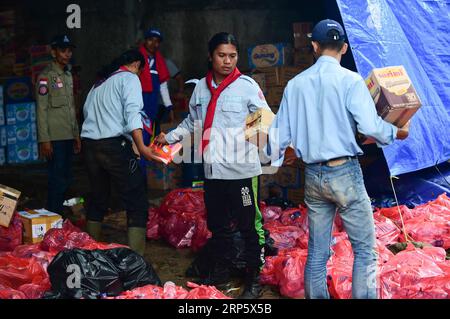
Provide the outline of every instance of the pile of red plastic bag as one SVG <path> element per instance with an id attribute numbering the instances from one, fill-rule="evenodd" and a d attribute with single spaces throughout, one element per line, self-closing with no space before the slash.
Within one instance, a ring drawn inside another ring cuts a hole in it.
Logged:
<path id="1" fill-rule="evenodd" d="M 178 189 L 169 193 L 165 198 L 159 208 L 151 208 L 149 212 L 149 219 L 147 225 L 147 238 L 152 239 L 158 239 L 162 237 L 164 239 L 173 246 L 177 248 L 182 248 L 191 247 L 193 251 L 198 251 L 203 247 L 211 236 L 206 224 L 206 211 L 204 201 L 204 192 L 200 190 L 184 189 Z"/>
<path id="2" fill-rule="evenodd" d="M 47 271 L 47 267 L 60 250 L 77 248 L 90 250 L 99 249 L 109 249 L 125 246 L 116 244 L 107 244 L 96 242 L 90 236 L 74 226 L 67 220 L 61 229 L 52 229 L 47 232 L 42 242 L 38 244 L 30 245 L 20 245 L 21 241 L 10 240 L 7 245 L 2 245 L 0 249 L 0 299 L 38 299 L 42 297 L 44 293 L 52 289 Z M 12 234 L 23 229 L 16 224 L 17 219 L 15 218 L 8 229 L 0 229 L 1 234 Z M 21 232 L 19 238 L 22 239 Z"/>
<path id="3" fill-rule="evenodd" d="M 378 262 L 377 279 L 379 297 L 384 299 L 427 298 L 450 298 L 450 260 L 446 260 L 446 249 L 450 248 L 450 200 L 445 194 L 438 197 L 435 201 L 410 209 L 404 206 L 376 210 L 374 217 L 377 241 Z M 293 298 L 304 298 L 304 273 L 307 256 L 308 236 L 307 209 L 303 207 L 283 211 L 280 207 L 269 207 L 261 209 L 266 221 L 264 226 L 270 233 L 271 238 L 275 240 L 275 246 L 280 249 L 278 256 L 266 257 L 266 263 L 261 275 L 261 283 L 278 286 L 282 295 Z M 350 242 L 338 214 L 333 229 L 332 254 L 327 266 L 327 278 L 330 295 L 336 299 L 346 299 L 351 298 L 353 255 Z M 405 241 L 402 231 L 402 220 L 399 211 L 401 211 L 406 231 L 410 240 L 421 242 L 434 246 L 420 249 L 408 244 L 407 249 L 395 255 L 386 247 L 392 244 Z"/>
<path id="4" fill-rule="evenodd" d="M 149 285 L 137 288 L 133 290 L 124 292 L 120 295 L 116 297 L 106 299 L 231 299 L 212 286 L 201 286 L 190 282 L 186 285 L 192 289 L 189 291 L 180 286 L 176 286 L 173 282 L 166 282 L 164 287 Z"/>

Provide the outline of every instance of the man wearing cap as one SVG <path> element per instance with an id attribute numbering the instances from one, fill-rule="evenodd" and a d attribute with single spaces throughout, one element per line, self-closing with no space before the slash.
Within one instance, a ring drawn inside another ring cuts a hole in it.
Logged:
<path id="1" fill-rule="evenodd" d="M 364 154 L 355 138 L 357 131 L 376 140 L 379 148 L 390 144 L 396 139 L 405 139 L 408 135 L 408 127 L 400 129 L 378 117 L 374 103 L 362 77 L 358 74 L 344 68 L 340 64 L 342 56 L 347 52 L 348 46 L 343 28 L 337 21 L 325 20 L 317 23 L 310 36 L 314 52 L 318 59 L 314 65 L 291 80 L 286 87 L 279 111 L 270 130 L 270 142 L 267 150 L 272 159 L 272 165 L 279 166 L 285 161 L 285 165 L 291 163 L 293 159 L 284 159 L 284 153 L 292 143 L 296 157 L 302 158 L 305 163 L 305 202 L 308 208 L 309 233 L 308 256 L 305 271 L 305 290 L 306 298 L 330 298 L 327 286 L 327 262 L 330 256 L 333 223 L 337 210 L 342 220 L 352 246 L 354 256 L 352 286 L 352 298 L 373 299 L 377 297 L 376 284 L 377 255 L 374 223 L 371 204 L 365 188 L 362 173 L 357 156 Z"/>
<path id="2" fill-rule="evenodd" d="M 51 51 L 54 61 L 48 66 L 43 71 L 37 78 L 36 87 L 37 113 L 38 141 L 41 156 L 47 159 L 48 167 L 48 199 L 47 206 L 48 210 L 58 213 L 63 214 L 64 195 L 70 184 L 73 154 L 81 152 L 81 144 L 76 116 L 73 89 L 73 81 L 69 66 L 75 46 L 66 34 L 54 37 L 51 43 Z"/>
<path id="3" fill-rule="evenodd" d="M 145 42 L 141 45 L 140 50 L 144 57 L 146 62 L 144 69 L 140 76 L 141 83 L 143 91 L 144 107 L 144 111 L 151 120 L 153 125 L 154 132 L 153 136 L 159 135 L 159 126 L 157 121 L 159 104 L 159 96 L 161 95 L 162 101 L 166 109 L 166 113 L 172 110 L 172 103 L 169 92 L 168 83 L 170 79 L 170 73 L 164 58 L 159 50 L 163 38 L 162 34 L 158 29 L 150 28 L 145 34 Z M 150 142 L 150 135 L 146 132 L 144 136 L 144 141 L 147 146 Z"/>

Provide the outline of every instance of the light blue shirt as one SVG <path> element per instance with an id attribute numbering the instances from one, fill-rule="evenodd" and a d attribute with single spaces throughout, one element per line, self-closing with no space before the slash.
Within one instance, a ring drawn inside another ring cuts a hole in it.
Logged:
<path id="1" fill-rule="evenodd" d="M 271 157 L 273 166 L 279 166 L 283 163 L 285 149 L 292 144 L 297 156 L 301 158 L 308 164 L 317 163 L 345 156 L 363 155 L 363 153 L 356 140 L 356 131 L 375 139 L 379 147 L 392 144 L 397 134 L 397 128 L 393 125 L 384 121 L 377 113 L 373 100 L 363 78 L 358 74 L 342 67 L 337 59 L 329 56 L 321 56 L 314 65 L 291 80 L 286 87 L 279 110 L 270 130 L 270 142 L 268 150 Z"/>
<path id="2" fill-rule="evenodd" d="M 96 140 L 113 137 L 124 136 L 131 140 L 131 132 L 137 129 L 142 129 L 142 117 L 140 113 L 143 107 L 142 87 L 138 76 L 130 72 L 121 72 L 113 75 L 98 87 L 93 86 L 87 97 L 84 107 L 84 122 L 82 128 L 81 137 Z"/>

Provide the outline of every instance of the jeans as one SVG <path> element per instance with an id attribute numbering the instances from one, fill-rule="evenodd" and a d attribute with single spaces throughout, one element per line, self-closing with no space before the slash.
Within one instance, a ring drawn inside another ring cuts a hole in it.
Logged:
<path id="1" fill-rule="evenodd" d="M 108 208 L 111 186 L 113 183 L 119 191 L 119 194 L 127 212 L 128 227 L 134 227 L 145 228 L 147 223 L 148 211 L 147 189 L 145 181 L 132 148 L 131 142 L 124 137 L 118 137 L 109 139 L 95 140 L 83 139 L 82 143 L 84 156 L 88 172 L 92 193 L 92 197 L 89 201 L 87 207 L 87 217 L 89 221 L 102 222 L 105 214 Z"/>
<path id="2" fill-rule="evenodd" d="M 72 163 L 74 151 L 74 140 L 67 140 L 63 141 L 52 141 L 53 154 L 52 159 L 47 161 L 48 171 L 48 192 L 47 207 L 49 211 L 64 215 L 63 208 L 64 196 L 71 183 L 72 177 Z"/>
<path id="3" fill-rule="evenodd" d="M 307 165 L 305 171 L 305 201 L 308 208 L 309 236 L 308 256 L 305 271 L 305 294 L 308 299 L 330 299 L 326 279 L 327 270 L 326 265 L 331 254 L 330 247 L 332 236 L 332 228 L 337 209 L 351 243 L 354 256 L 352 284 L 352 299 L 377 299 L 376 282 L 377 258 L 374 220 L 370 201 L 365 188 L 362 172 L 357 159 L 350 159 L 345 164 L 335 167 L 318 164 Z"/>

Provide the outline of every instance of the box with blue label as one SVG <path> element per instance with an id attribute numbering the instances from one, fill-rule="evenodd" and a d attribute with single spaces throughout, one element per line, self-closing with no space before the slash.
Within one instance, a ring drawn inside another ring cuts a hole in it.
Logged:
<path id="1" fill-rule="evenodd" d="M 33 100 L 33 92 L 32 85 L 30 77 L 16 77 L 14 78 L 7 79 L 4 85 L 4 92 L 5 104 L 12 104 L 30 102 Z"/>
<path id="2" fill-rule="evenodd" d="M 20 143 L 33 142 L 37 141 L 37 131 L 35 123 L 26 123 L 28 124 L 14 125 L 9 125 L 6 127 L 7 135 L 7 145 L 14 145 Z"/>
<path id="3" fill-rule="evenodd" d="M 6 107 L 6 119 L 7 125 L 14 125 L 26 123 L 32 123 L 36 121 L 36 107 L 35 103 L 21 103 L 19 104 L 8 104 Z"/>
<path id="4" fill-rule="evenodd" d="M 249 64 L 250 68 L 254 69 L 259 68 L 264 68 L 276 66 L 283 66 L 292 65 L 293 61 L 293 49 L 291 45 L 284 43 L 278 43 L 276 44 L 266 44 L 254 46 L 248 49 L 248 54 Z"/>
<path id="5" fill-rule="evenodd" d="M 4 165 L 6 162 L 6 152 L 4 147 L 0 147 L 0 166 Z"/>
<path id="6" fill-rule="evenodd" d="M 7 149 L 7 164 L 15 164 L 26 163 L 36 161 L 39 159 L 38 146 L 37 142 L 30 142 L 28 143 L 20 143 L 13 145 L 9 145 Z"/>

